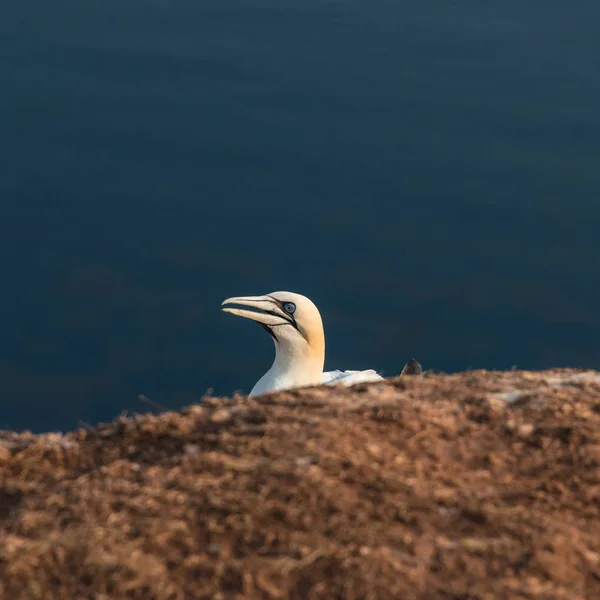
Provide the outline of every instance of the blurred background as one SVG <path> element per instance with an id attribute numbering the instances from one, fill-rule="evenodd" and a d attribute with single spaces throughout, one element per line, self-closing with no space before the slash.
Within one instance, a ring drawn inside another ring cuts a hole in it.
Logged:
<path id="1" fill-rule="evenodd" d="M 599 2 L 579 0 L 576 11 L 562 1 L 394 0 L 102 0 L 21 0 L 0 7 L 0 273 L 0 428 L 51 430 L 110 420 L 123 411 L 144 412 L 151 408 L 137 399 L 139 393 L 173 409 L 197 401 L 211 387 L 216 395 L 250 389 L 274 358 L 271 340 L 256 324 L 219 312 L 224 297 L 288 290 L 307 294 L 320 307 L 327 331 L 327 369 L 375 368 L 392 376 L 414 355 L 426 369 L 600 367 L 600 71 Z"/>

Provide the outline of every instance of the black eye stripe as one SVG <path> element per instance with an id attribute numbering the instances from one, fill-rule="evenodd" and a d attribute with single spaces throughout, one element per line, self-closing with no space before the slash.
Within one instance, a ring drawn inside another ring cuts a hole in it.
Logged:
<path id="1" fill-rule="evenodd" d="M 276 303 L 279 308 L 285 313 L 285 317 L 292 326 L 299 331 L 296 321 L 293 315 L 296 309 L 295 303 L 287 301 L 282 301 L 277 299 L 272 296 L 267 296 Z M 287 305 L 292 305 L 293 309 L 291 313 L 284 308 Z M 276 316 L 281 316 L 283 315 L 278 315 L 274 313 L 270 313 Z"/>

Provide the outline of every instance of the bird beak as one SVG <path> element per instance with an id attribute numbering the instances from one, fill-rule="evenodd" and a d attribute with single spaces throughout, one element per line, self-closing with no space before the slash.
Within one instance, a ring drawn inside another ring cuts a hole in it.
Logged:
<path id="1" fill-rule="evenodd" d="M 275 326 L 290 323 L 290 320 L 275 301 L 270 296 L 250 296 L 248 297 L 234 297 L 224 300 L 221 305 L 223 311 L 235 315 L 259 322 L 268 326 Z M 237 308 L 229 306 L 234 305 L 241 306 L 247 308 Z"/>

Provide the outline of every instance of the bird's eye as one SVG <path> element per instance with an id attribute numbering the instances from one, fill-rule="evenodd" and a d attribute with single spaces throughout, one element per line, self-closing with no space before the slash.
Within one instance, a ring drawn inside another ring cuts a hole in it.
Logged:
<path id="1" fill-rule="evenodd" d="M 286 313 L 290 314 L 290 315 L 294 313 L 296 309 L 296 305 L 291 302 L 287 302 L 283 304 L 283 308 Z"/>

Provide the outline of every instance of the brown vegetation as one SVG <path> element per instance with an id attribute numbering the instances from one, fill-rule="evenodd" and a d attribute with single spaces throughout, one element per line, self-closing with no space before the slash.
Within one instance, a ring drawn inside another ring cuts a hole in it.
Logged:
<path id="1" fill-rule="evenodd" d="M 250 598 L 333 599 L 600 599 L 600 374 L 560 370 L 544 372 L 485 372 L 407 377 L 345 389 L 314 388 L 280 393 L 257 398 L 208 399 L 181 412 L 123 418 L 109 425 L 64 435 L 0 434 L 0 599 L 5 600 L 149 599 L 166 600 Z"/>

